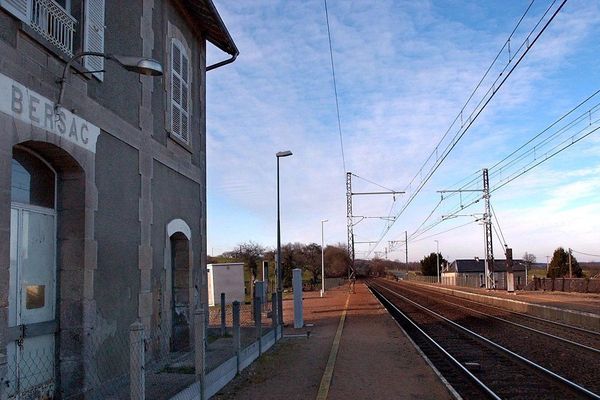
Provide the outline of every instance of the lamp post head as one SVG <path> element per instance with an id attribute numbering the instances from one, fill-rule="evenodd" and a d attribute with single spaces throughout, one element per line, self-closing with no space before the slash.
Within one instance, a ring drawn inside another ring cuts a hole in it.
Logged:
<path id="1" fill-rule="evenodd" d="M 278 158 L 290 156 L 293 154 L 291 151 L 287 150 L 285 151 L 281 151 L 276 153 L 276 157 Z"/>
<path id="2" fill-rule="evenodd" d="M 129 71 L 137 73 L 142 75 L 155 76 L 159 76 L 163 75 L 163 70 L 162 66 L 158 61 L 151 58 L 141 57 L 136 57 L 115 55 L 111 55 L 106 57 L 115 61 L 119 64 L 125 69 Z"/>
<path id="3" fill-rule="evenodd" d="M 323 219 L 325 220 L 321 220 L 321 224 L 322 223 L 328 222 L 328 219 Z"/>

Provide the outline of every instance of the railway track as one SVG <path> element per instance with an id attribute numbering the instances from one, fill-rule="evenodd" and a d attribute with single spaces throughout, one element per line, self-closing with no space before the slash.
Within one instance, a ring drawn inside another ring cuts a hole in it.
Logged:
<path id="1" fill-rule="evenodd" d="M 534 332 L 541 334 L 600 355 L 600 332 L 590 330 L 522 313 L 516 312 L 458 297 L 430 288 L 425 285 L 414 286 L 392 282 L 386 282 L 389 287 L 401 287 L 403 290 L 411 292 L 421 297 L 425 292 L 435 297 L 436 300 L 475 313 Z"/>
<path id="2" fill-rule="evenodd" d="M 415 343 L 420 348 L 453 388 L 465 399 L 493 398 L 528 399 L 566 398 L 571 399 L 585 398 L 600 399 L 600 395 L 589 389 L 504 346 L 465 326 L 465 322 L 472 324 L 478 317 L 463 312 L 462 317 L 455 311 L 451 319 L 443 315 L 437 310 L 430 309 L 432 305 L 424 306 L 400 293 L 398 288 L 375 281 L 367 281 L 368 286 L 390 312 Z M 594 371 L 598 363 L 587 366 Z M 459 320 L 460 324 L 452 319 Z"/>

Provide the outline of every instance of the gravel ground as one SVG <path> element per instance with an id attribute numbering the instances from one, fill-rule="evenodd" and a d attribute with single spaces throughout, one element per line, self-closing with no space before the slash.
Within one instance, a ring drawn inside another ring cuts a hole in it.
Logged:
<path id="1" fill-rule="evenodd" d="M 489 318 L 449 303 L 440 302 L 440 295 L 429 292 L 420 292 L 418 287 L 413 285 L 397 284 L 380 280 L 378 282 L 437 312 L 486 337 L 579 384 L 594 392 L 600 392 L 597 370 L 593 368 L 581 368 L 585 366 L 598 365 L 600 361 L 600 356 L 596 353 L 557 340 L 522 328 Z M 518 389 L 515 393 L 508 392 L 498 392 L 505 395 L 511 393 L 509 397 L 517 397 L 522 394 L 528 399 L 534 392 L 526 391 L 525 384 L 519 385 L 514 380 L 513 382 Z M 548 326 L 544 329 L 554 334 L 558 333 L 553 326 Z M 497 366 L 495 372 L 505 376 Z M 442 339 L 449 334 L 441 334 Z M 492 374 L 489 379 L 494 379 Z M 513 380 L 517 378 L 513 374 Z"/>

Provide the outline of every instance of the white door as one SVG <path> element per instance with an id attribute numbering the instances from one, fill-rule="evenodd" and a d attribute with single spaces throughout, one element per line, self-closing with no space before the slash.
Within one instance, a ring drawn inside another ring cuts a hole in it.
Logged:
<path id="1" fill-rule="evenodd" d="M 56 324 L 55 317 L 56 295 L 56 269 L 55 260 L 56 238 L 55 213 L 53 209 L 31 206 L 25 206 L 13 203 L 11 210 L 11 226 L 8 341 L 7 349 L 8 361 L 8 386 L 10 398 L 29 399 L 49 399 L 53 397 L 55 368 L 55 340 Z"/>

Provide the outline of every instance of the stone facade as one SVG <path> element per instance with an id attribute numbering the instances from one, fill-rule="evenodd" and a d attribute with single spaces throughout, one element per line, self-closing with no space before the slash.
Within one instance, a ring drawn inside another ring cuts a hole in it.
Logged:
<path id="1" fill-rule="evenodd" d="M 95 152 L 52 131 L 0 111 L 0 364 L 5 361 L 7 344 L 16 339 L 18 328 L 8 323 L 11 226 L 11 170 L 13 149 L 21 148 L 44 160 L 56 173 L 56 238 L 55 375 L 56 397 L 93 385 L 92 381 L 106 365 L 92 365 L 85 360 L 104 360 L 95 353 L 103 351 L 100 344 L 127 337 L 130 325 L 139 320 L 148 332 L 169 332 L 174 320 L 173 285 L 177 280 L 177 290 L 188 295 L 179 306 L 182 317 L 190 318 L 194 308 L 207 301 L 206 280 L 206 134 L 205 120 L 206 40 L 210 41 L 235 57 L 237 51 L 211 0 L 193 1 L 134 0 L 126 2 L 107 2 L 105 8 L 104 50 L 108 53 L 154 58 L 162 63 L 165 75 L 161 77 L 142 76 L 125 70 L 114 62 L 106 61 L 102 81 L 88 74 L 68 74 L 62 107 L 99 129 Z M 11 80 L 56 103 L 60 91 L 56 79 L 61 76 L 68 57 L 2 7 L 0 3 L 0 78 Z M 189 143 L 181 143 L 169 131 L 168 76 L 171 67 L 169 33 L 175 29 L 188 45 L 191 68 Z M 86 0 L 72 0 L 72 15 L 80 20 Z M 81 52 L 85 28 L 75 33 L 74 53 Z M 85 68 L 77 62 L 71 72 L 86 72 Z M 11 94 L 2 91 L 0 101 L 10 101 Z M 0 375 L 7 369 L 0 365 Z"/>

